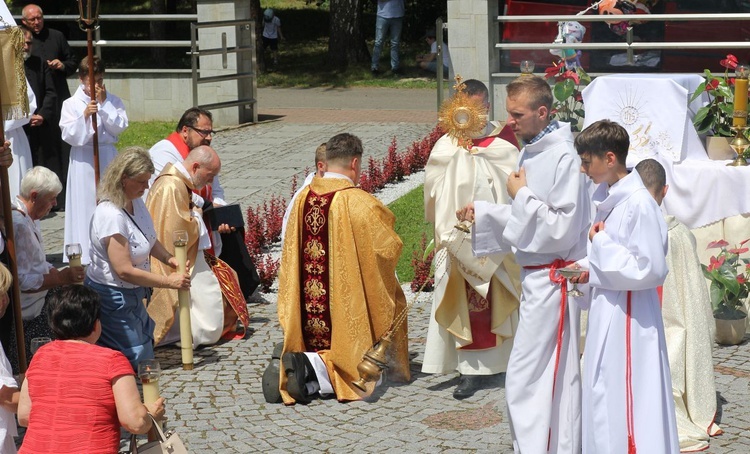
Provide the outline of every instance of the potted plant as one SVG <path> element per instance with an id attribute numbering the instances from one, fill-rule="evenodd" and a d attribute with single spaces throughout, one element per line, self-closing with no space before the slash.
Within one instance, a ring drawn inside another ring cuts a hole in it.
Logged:
<path id="1" fill-rule="evenodd" d="M 721 252 L 711 257 L 708 265 L 702 265 L 703 274 L 710 282 L 710 296 L 714 317 L 716 321 L 716 339 L 719 344 L 735 345 L 740 343 L 744 337 L 746 330 L 746 319 L 747 315 L 744 309 L 744 303 L 750 293 L 750 260 L 739 256 L 749 251 L 749 247 L 743 247 L 748 240 L 741 242 L 739 247 L 728 248 L 729 244 L 724 239 L 709 243 L 707 249 L 719 248 Z"/>
<path id="2" fill-rule="evenodd" d="M 690 103 L 705 93 L 708 98 L 708 103 L 697 111 L 693 121 L 695 127 L 698 133 L 706 136 L 706 148 L 709 156 L 715 159 L 732 159 L 736 155 L 729 145 L 730 138 L 734 136 L 731 128 L 733 119 L 735 78 L 729 77 L 729 71 L 737 69 L 738 61 L 734 55 L 730 54 L 719 62 L 724 69 L 723 76 L 714 76 L 709 69 L 705 69 L 704 74 L 705 81 L 699 85 L 691 97 Z"/>
<path id="3" fill-rule="evenodd" d="M 590 76 L 580 66 L 574 70 L 570 69 L 566 69 L 564 61 L 560 61 L 545 70 L 545 79 L 554 79 L 554 85 L 552 89 L 554 98 L 551 112 L 550 113 L 551 117 L 556 120 L 570 123 L 572 132 L 581 132 L 582 122 L 585 115 L 581 90 L 583 87 L 591 82 Z"/>

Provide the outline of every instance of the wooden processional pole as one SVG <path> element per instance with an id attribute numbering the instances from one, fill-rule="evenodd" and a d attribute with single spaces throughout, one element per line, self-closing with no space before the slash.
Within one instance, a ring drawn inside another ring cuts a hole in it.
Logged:
<path id="1" fill-rule="evenodd" d="M 92 1 L 79 0 L 79 11 L 80 15 L 79 22 L 79 27 L 87 32 L 87 52 L 88 72 L 90 100 L 96 100 L 96 84 L 94 66 L 93 33 L 98 26 L 98 0 L 96 10 L 92 13 Z M 98 189 L 98 185 L 100 178 L 99 155 L 98 133 L 97 113 L 91 116 L 93 132 L 93 161 L 95 180 L 95 185 Z M 84 16 L 84 8 L 87 14 Z"/>

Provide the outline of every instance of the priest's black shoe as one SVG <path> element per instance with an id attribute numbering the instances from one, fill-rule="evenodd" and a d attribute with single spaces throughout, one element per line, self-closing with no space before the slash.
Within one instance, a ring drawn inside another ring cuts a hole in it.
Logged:
<path id="1" fill-rule="evenodd" d="M 267 403 L 281 403 L 282 400 L 279 389 L 280 367 L 280 360 L 283 350 L 283 341 L 275 345 L 269 364 L 263 374 L 262 379 L 262 389 L 264 397 Z"/>
<path id="2" fill-rule="evenodd" d="M 453 393 L 453 397 L 456 399 L 464 399 L 473 396 L 476 391 L 480 389 L 483 381 L 483 376 L 479 375 L 465 375 L 461 374 L 459 378 L 459 382 Z"/>
<path id="3" fill-rule="evenodd" d="M 301 352 L 288 352 L 283 355 L 282 362 L 287 378 L 287 393 L 299 403 L 306 404 L 312 401 L 307 390 L 306 384 L 309 378 L 314 378 L 314 372 L 305 354 Z M 313 373 L 313 377 L 309 376 Z"/>

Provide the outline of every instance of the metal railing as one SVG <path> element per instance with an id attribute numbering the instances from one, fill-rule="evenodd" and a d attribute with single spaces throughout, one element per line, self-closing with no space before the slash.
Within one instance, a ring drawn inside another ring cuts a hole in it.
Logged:
<path id="1" fill-rule="evenodd" d="M 115 15 L 99 15 L 100 27 L 95 30 L 93 43 L 97 57 L 102 58 L 102 49 L 111 48 L 151 48 L 155 47 L 176 48 L 191 48 L 191 40 L 152 40 L 148 38 L 140 40 L 112 40 L 102 39 L 102 29 L 106 29 L 106 22 L 123 21 L 148 22 L 157 21 L 197 22 L 198 18 L 197 14 L 119 14 Z M 192 69 L 168 69 L 140 68 L 120 69 L 114 68 L 107 71 L 109 72 L 168 73 L 182 72 L 187 73 Z M 45 15 L 44 20 L 50 22 L 68 22 L 77 23 L 79 15 Z M 84 40 L 69 40 L 69 45 L 74 48 L 86 48 L 88 42 Z M 21 23 L 21 16 L 13 16 L 17 23 Z"/>
<path id="2" fill-rule="evenodd" d="M 257 83 L 255 70 L 256 66 L 255 43 L 255 22 L 250 20 L 230 20 L 198 23 L 191 23 L 191 46 L 192 86 L 193 105 L 209 110 L 230 107 L 241 107 L 252 109 L 252 122 L 256 124 L 258 120 L 257 103 Z M 198 89 L 198 84 L 222 82 L 225 81 L 237 81 L 240 86 L 238 99 L 234 100 L 207 104 L 199 104 Z M 228 68 L 228 55 L 250 53 L 249 58 L 244 60 L 245 64 L 237 61 L 237 72 L 204 77 L 199 76 L 198 63 L 200 57 L 221 55 L 223 70 Z M 199 48 L 198 33 L 199 29 L 217 28 L 222 27 L 234 27 L 237 46 L 227 47 L 227 33 L 221 33 L 221 47 L 215 48 Z M 249 69 L 242 71 L 242 66 Z"/>
<path id="3" fill-rule="evenodd" d="M 588 42 L 571 44 L 567 43 L 496 43 L 495 47 L 501 52 L 505 50 L 534 50 L 567 49 L 573 47 L 578 50 L 624 50 L 627 54 L 627 60 L 630 65 L 634 63 L 633 51 L 649 49 L 654 50 L 685 49 L 692 50 L 711 49 L 750 49 L 750 41 L 707 42 L 703 41 L 683 42 L 643 41 L 633 42 L 633 29 L 631 25 L 623 42 L 613 43 L 596 43 Z M 499 16 L 495 19 L 498 23 L 563 22 L 567 21 L 588 22 L 602 22 L 611 21 L 614 17 L 618 21 L 659 22 L 696 21 L 750 21 L 750 13 L 716 14 L 668 14 L 622 15 L 612 16 L 595 14 L 583 15 L 536 15 L 514 16 Z M 516 77 L 518 73 L 491 73 L 490 78 L 509 77 Z"/>

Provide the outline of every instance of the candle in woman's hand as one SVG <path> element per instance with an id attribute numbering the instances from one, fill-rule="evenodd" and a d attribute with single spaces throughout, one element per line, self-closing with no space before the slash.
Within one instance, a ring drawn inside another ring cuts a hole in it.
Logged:
<path id="1" fill-rule="evenodd" d="M 735 91 L 734 90 L 733 126 L 738 127 L 743 127 L 747 125 L 748 87 L 748 67 L 740 65 L 736 68 Z"/>

